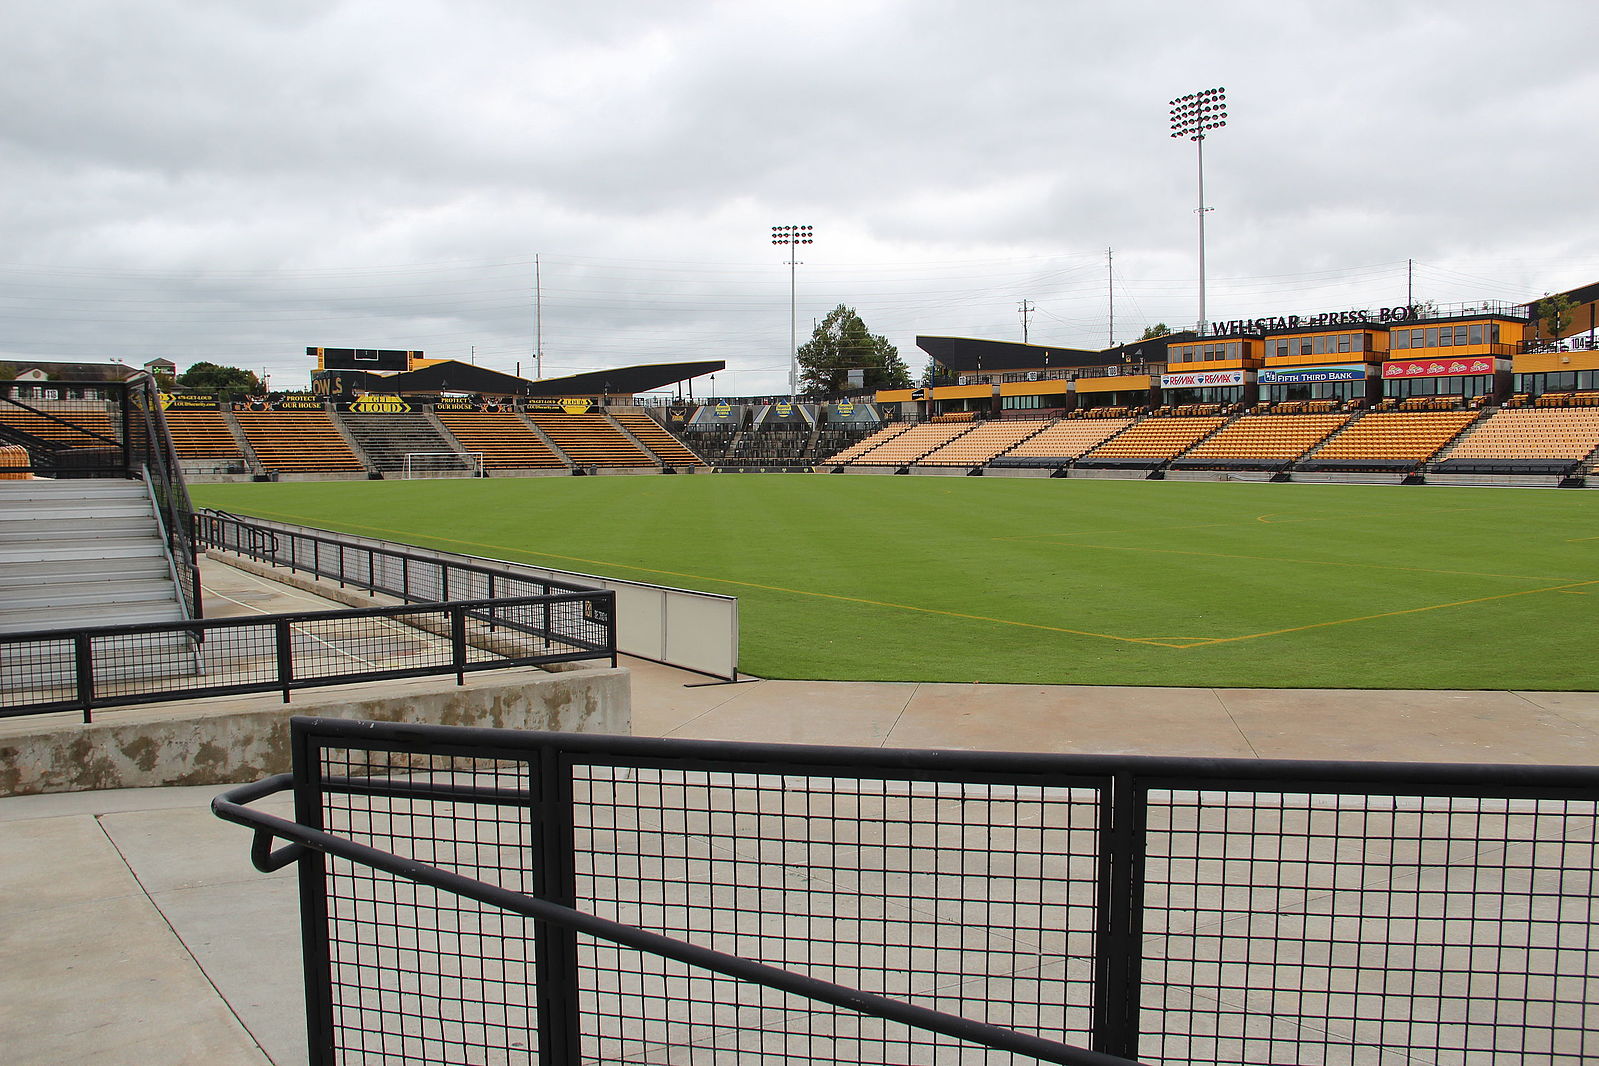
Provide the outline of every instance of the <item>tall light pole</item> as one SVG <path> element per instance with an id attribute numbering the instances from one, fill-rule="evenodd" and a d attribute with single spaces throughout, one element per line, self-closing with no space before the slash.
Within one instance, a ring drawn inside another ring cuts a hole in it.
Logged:
<path id="1" fill-rule="evenodd" d="M 813 227 L 808 225 L 771 226 L 772 244 L 788 246 L 791 272 L 791 363 L 789 379 L 789 399 L 792 404 L 796 398 L 798 379 L 797 348 L 796 286 L 797 247 L 802 244 L 808 245 L 813 243 Z"/>
<path id="2" fill-rule="evenodd" d="M 1205 250 L 1205 215 L 1209 209 L 1205 205 L 1203 177 L 1203 143 L 1208 131 L 1225 126 L 1227 118 L 1225 88 L 1219 87 L 1188 94 L 1170 101 L 1171 138 L 1188 138 L 1196 144 L 1198 163 L 1198 241 L 1199 313 L 1198 332 L 1202 335 L 1207 332 Z"/>

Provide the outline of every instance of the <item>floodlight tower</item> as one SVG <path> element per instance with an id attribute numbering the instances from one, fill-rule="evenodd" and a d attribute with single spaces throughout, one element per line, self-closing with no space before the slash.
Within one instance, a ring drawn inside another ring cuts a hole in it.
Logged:
<path id="1" fill-rule="evenodd" d="M 813 243 L 813 227 L 808 225 L 771 226 L 772 244 L 787 246 L 789 250 L 789 265 L 791 269 L 791 361 L 789 380 L 789 400 L 792 404 L 796 399 L 798 379 L 795 269 L 797 265 L 797 247 L 802 244 L 808 245 Z"/>
<path id="2" fill-rule="evenodd" d="M 1188 138 L 1196 144 L 1198 164 L 1198 241 L 1199 313 L 1198 332 L 1202 335 L 1207 332 L 1205 251 L 1205 215 L 1209 209 L 1205 205 L 1203 177 L 1203 144 L 1207 131 L 1224 127 L 1227 119 L 1225 87 L 1218 87 L 1184 95 L 1170 101 L 1171 138 Z"/>

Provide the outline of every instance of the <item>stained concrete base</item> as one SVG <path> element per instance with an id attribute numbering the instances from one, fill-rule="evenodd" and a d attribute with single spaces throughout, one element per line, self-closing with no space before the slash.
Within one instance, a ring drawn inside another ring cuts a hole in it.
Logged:
<path id="1" fill-rule="evenodd" d="M 289 770 L 288 719 L 294 714 L 387 721 L 542 730 L 618 733 L 630 732 L 630 690 L 625 669 L 577 669 L 556 674 L 531 668 L 470 674 L 461 687 L 448 677 L 297 692 L 289 705 L 274 695 L 220 698 L 178 704 L 104 710 L 87 726 L 76 713 L 14 719 L 0 728 L 0 795 L 238 782 Z"/>

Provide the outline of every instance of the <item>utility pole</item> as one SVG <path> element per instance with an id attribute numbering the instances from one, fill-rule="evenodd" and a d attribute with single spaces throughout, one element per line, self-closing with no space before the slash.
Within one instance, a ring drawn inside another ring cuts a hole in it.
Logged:
<path id="1" fill-rule="evenodd" d="M 1414 259 L 1407 259 L 1407 293 L 1406 308 L 1414 307 L 1413 271 Z"/>
<path id="2" fill-rule="evenodd" d="M 1114 332 L 1114 280 L 1112 266 L 1112 249 L 1107 247 L 1107 276 L 1109 307 L 1109 347 L 1115 347 Z"/>
<path id="3" fill-rule="evenodd" d="M 542 379 L 542 325 L 540 257 L 536 252 L 535 259 L 535 379 Z"/>
<path id="4" fill-rule="evenodd" d="M 1024 299 L 1019 306 L 1019 312 L 1022 317 L 1023 335 L 1023 344 L 1028 343 L 1029 331 L 1029 315 L 1036 310 L 1036 305 L 1032 305 L 1028 300 Z"/>

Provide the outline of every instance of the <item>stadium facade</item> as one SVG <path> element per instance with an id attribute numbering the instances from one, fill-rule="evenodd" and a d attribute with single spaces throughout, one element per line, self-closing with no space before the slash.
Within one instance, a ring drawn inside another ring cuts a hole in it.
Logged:
<path id="1" fill-rule="evenodd" d="M 1242 407 L 1287 401 L 1329 402 L 1348 408 L 1432 398 L 1438 405 L 1482 406 L 1512 399 L 1599 388 L 1598 283 L 1525 304 L 1488 304 L 1443 308 L 1428 304 L 1329 310 L 1307 314 L 1271 313 L 1211 324 L 1206 334 L 1179 332 L 1096 351 L 953 337 L 920 336 L 916 341 L 944 371 L 945 383 L 922 389 L 878 391 L 875 401 L 908 418 L 967 413 L 980 417 L 1027 418 L 1099 407 L 1149 408 L 1191 405 Z"/>

